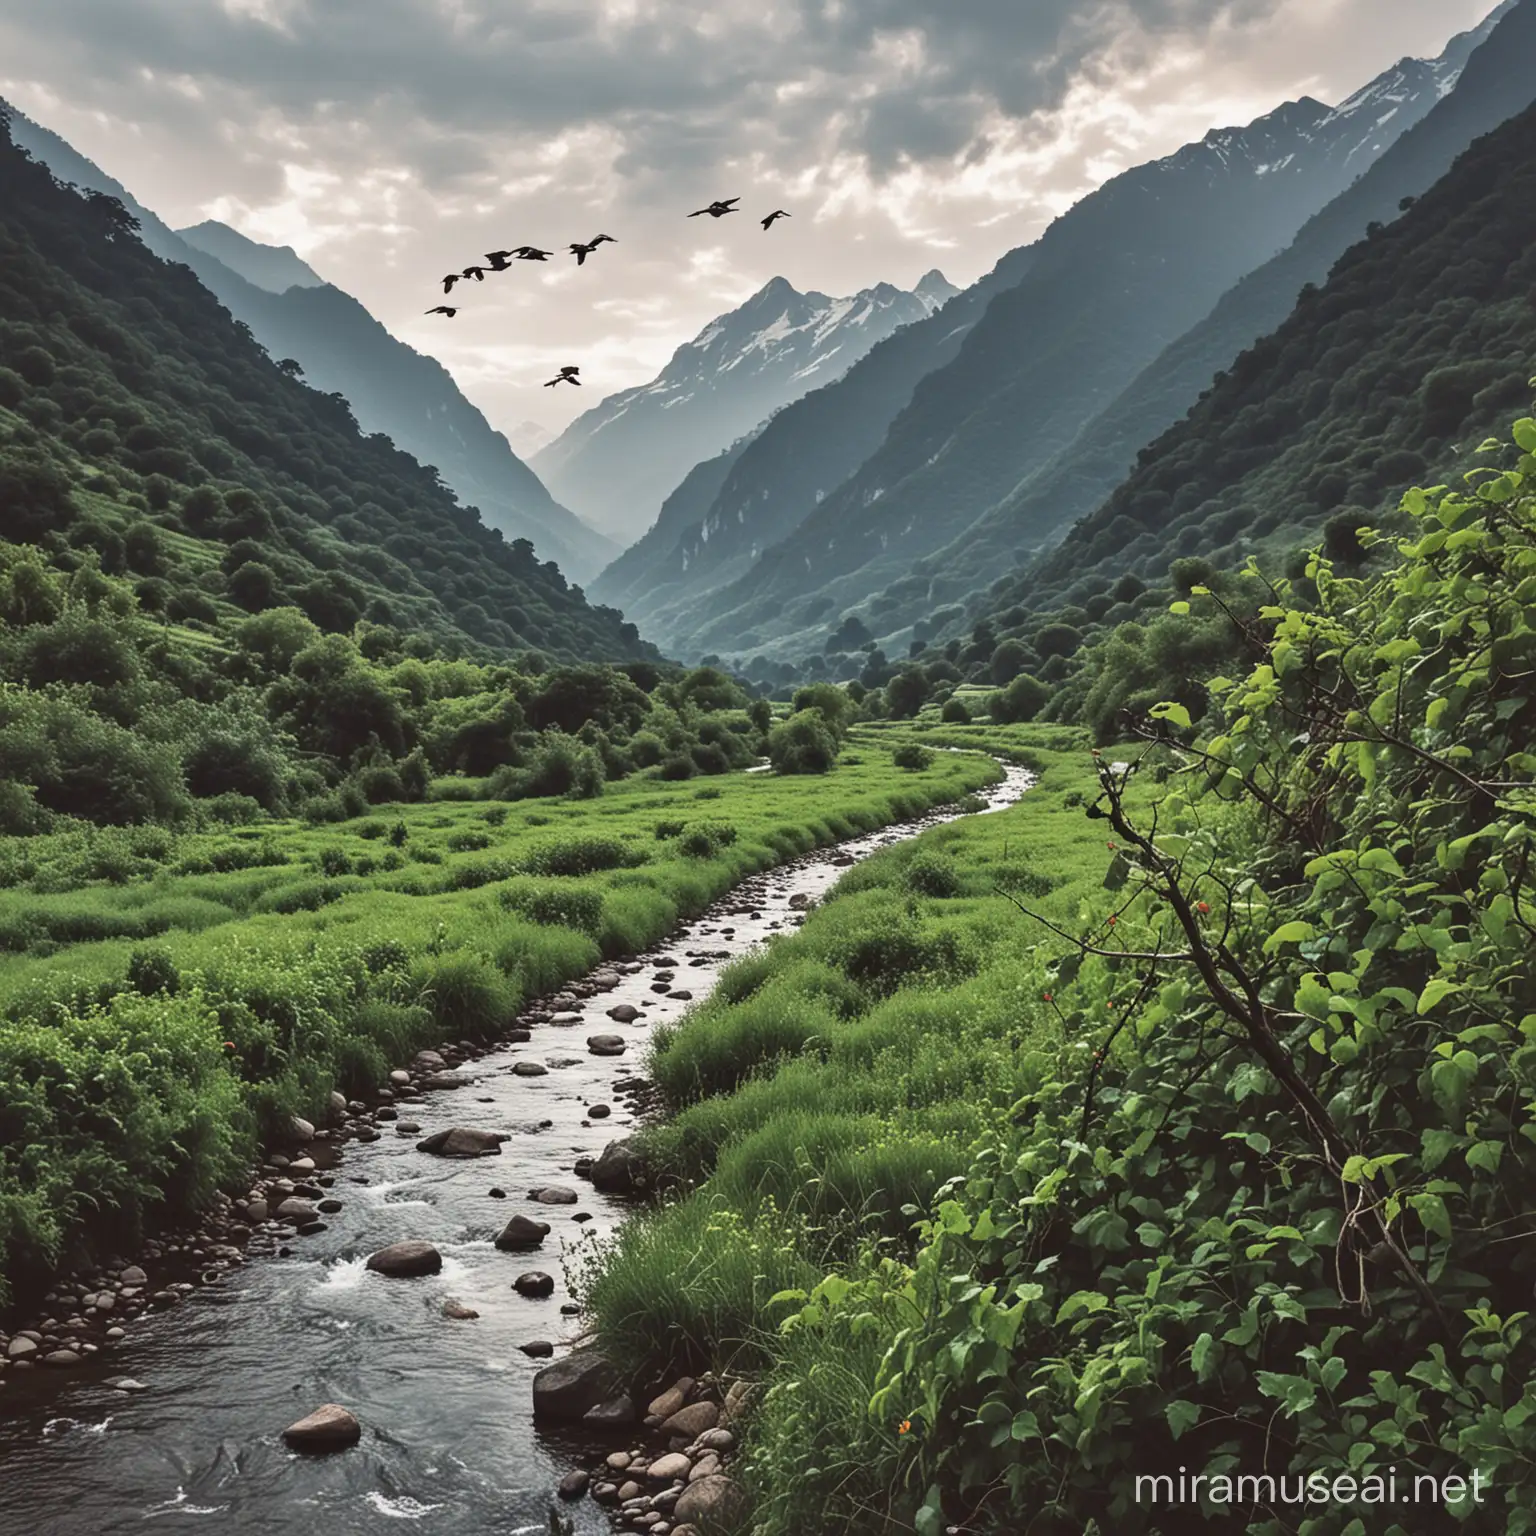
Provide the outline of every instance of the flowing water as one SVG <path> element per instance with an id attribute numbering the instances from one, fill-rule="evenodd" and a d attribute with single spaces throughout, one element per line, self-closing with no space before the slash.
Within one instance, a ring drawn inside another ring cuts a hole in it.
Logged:
<path id="1" fill-rule="evenodd" d="M 938 813 L 819 851 L 746 882 L 656 950 L 617 987 L 586 1000 L 578 1026 L 535 1025 L 531 1043 L 500 1048 L 459 1069 L 476 1080 L 463 1088 L 430 1092 L 406 1110 L 422 1131 L 345 1145 L 329 1193 L 345 1202 L 323 1233 L 292 1240 L 290 1257 L 259 1256 L 175 1309 L 142 1316 L 120 1347 L 67 1374 L 8 1372 L 0 1392 L 0 1536 L 101 1536 L 166 1529 L 290 1536 L 356 1536 L 421 1528 L 438 1536 L 542 1536 L 558 1479 L 590 1458 L 591 1439 L 564 1439 L 532 1424 L 531 1380 L 542 1364 L 518 1347 L 537 1338 L 568 1344 L 581 1324 L 559 1312 L 569 1298 L 559 1254 L 614 1231 L 627 1207 L 572 1177 L 576 1158 L 594 1155 L 633 1124 L 611 1086 L 640 1069 L 647 1032 L 689 1006 L 651 991 L 660 956 L 674 959 L 675 986 L 706 997 L 722 965 L 795 922 L 792 896 L 818 897 L 855 861 L 953 815 Z M 323 1402 L 346 1404 L 365 1427 L 360 1447 L 330 1457 L 298 1457 L 283 1446 L 281 1430 Z M 363 1269 L 368 1254 L 389 1243 L 416 1238 L 432 1241 L 445 1257 L 442 1274 L 421 1280 L 388 1279 Z M 418 1138 L 454 1124 L 511 1132 L 499 1157 L 447 1162 L 415 1151 Z M 492 1238 L 518 1210 L 552 1224 L 541 1251 L 520 1255 L 496 1251 Z M 990 811 L 1012 806 L 1030 783 L 1024 770 L 1012 768 L 985 796 Z M 510 1288 L 517 1274 L 537 1267 L 556 1278 L 551 1299 L 525 1299 Z M 621 1059 L 587 1055 L 587 1034 L 621 1032 L 629 1044 Z M 577 1206 L 534 1205 L 528 1191 L 553 1183 L 580 1189 Z M 587 1501 L 569 1508 L 579 1533 L 608 1531 L 607 1517 Z M 626 1001 L 646 1010 L 643 1023 L 614 1025 L 606 1010 Z M 477 1321 L 448 1321 L 441 1312 L 449 1296 L 480 1312 Z M 544 1077 L 513 1076 L 513 1063 L 532 1059 L 553 1067 Z M 126 1374 L 149 1389 L 129 1397 L 105 1384 Z M 611 1102 L 612 1118 L 590 1120 L 586 1107 Z"/>

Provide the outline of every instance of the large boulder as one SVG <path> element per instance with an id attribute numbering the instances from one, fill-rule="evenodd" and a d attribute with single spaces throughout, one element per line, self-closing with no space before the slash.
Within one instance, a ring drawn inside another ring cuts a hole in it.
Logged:
<path id="1" fill-rule="evenodd" d="M 533 1402 L 535 1419 L 578 1422 L 593 1408 L 613 1398 L 621 1386 L 618 1372 L 608 1359 L 596 1351 L 582 1349 L 538 1371 L 533 1382 Z"/>
<path id="2" fill-rule="evenodd" d="M 603 1033 L 589 1036 L 587 1040 L 588 1049 L 593 1055 L 607 1057 L 623 1055 L 627 1048 L 627 1043 L 621 1035 Z"/>
<path id="3" fill-rule="evenodd" d="M 673 1510 L 674 1519 L 680 1524 L 698 1524 L 707 1529 L 714 1524 L 729 1525 L 741 1514 L 743 1501 L 740 1487 L 728 1477 L 718 1474 L 704 1477 L 689 1484 L 678 1498 Z"/>
<path id="4" fill-rule="evenodd" d="M 391 1277 L 416 1277 L 437 1274 L 442 1270 L 442 1256 L 432 1244 L 422 1241 L 406 1241 L 389 1246 L 373 1254 L 367 1261 L 366 1269 Z"/>
<path id="5" fill-rule="evenodd" d="M 501 1251 L 514 1252 L 528 1251 L 540 1246 L 544 1238 L 551 1229 L 548 1223 L 536 1221 L 529 1217 L 520 1214 L 511 1218 L 495 1240 L 495 1247 Z"/>
<path id="6" fill-rule="evenodd" d="M 455 1127 L 428 1136 L 415 1145 L 418 1151 L 448 1158 L 472 1158 L 500 1154 L 502 1142 L 510 1138 L 505 1134 L 473 1128 Z"/>
<path id="7" fill-rule="evenodd" d="M 649 1182 L 643 1160 L 632 1138 L 625 1138 L 608 1144 L 591 1170 L 592 1183 L 597 1190 L 620 1194 L 634 1194 L 644 1190 Z"/>
<path id="8" fill-rule="evenodd" d="M 351 1412 L 337 1404 L 325 1404 L 306 1417 L 288 1427 L 283 1433 L 284 1441 L 294 1450 L 311 1453 L 322 1453 L 343 1449 L 357 1444 L 361 1436 L 361 1424 Z"/>
<path id="9" fill-rule="evenodd" d="M 539 1271 L 529 1271 L 518 1276 L 513 1283 L 513 1288 L 522 1295 L 531 1299 L 543 1299 L 553 1294 L 555 1282 L 549 1274 Z"/>

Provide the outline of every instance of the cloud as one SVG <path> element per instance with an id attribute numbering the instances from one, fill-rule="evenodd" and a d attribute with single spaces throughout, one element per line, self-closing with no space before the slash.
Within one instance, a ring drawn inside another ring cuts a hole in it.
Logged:
<path id="1" fill-rule="evenodd" d="M 1437 52 L 1453 29 L 1475 23 L 1493 0 L 451 0 L 52 0 L 0 8 L 0 91 L 65 136 L 174 224 L 219 216 L 255 237 L 289 245 L 456 370 L 499 422 L 566 408 L 536 387 L 534 362 L 554 351 L 599 359 L 616 389 L 647 376 L 725 302 L 781 272 L 799 286 L 844 293 L 883 279 L 909 283 L 936 261 L 967 282 L 1109 174 L 1305 92 L 1337 100 L 1406 51 Z M 556 248 L 600 229 L 620 237 L 579 273 L 533 268 L 482 292 L 456 321 L 422 335 L 416 321 L 437 276 L 488 249 L 529 241 Z M 682 217 L 704 199 L 737 193 L 797 212 L 766 238 L 746 214 L 703 232 Z"/>

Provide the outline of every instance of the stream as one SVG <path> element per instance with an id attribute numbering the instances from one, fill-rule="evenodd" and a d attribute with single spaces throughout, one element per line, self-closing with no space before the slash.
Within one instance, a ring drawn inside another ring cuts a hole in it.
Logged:
<path id="1" fill-rule="evenodd" d="M 545 1363 L 519 1349 L 528 1340 L 552 1340 L 558 1356 L 580 1331 L 582 1320 L 560 1313 L 569 1300 L 561 1254 L 616 1230 L 629 1207 L 573 1176 L 573 1164 L 633 1130 L 634 1118 L 612 1085 L 641 1071 L 648 1032 L 692 1005 L 653 990 L 660 969 L 696 1002 L 708 995 L 723 964 L 798 922 L 803 899 L 819 899 L 851 863 L 961 813 L 937 812 L 817 851 L 744 882 L 646 956 L 601 969 L 623 971 L 619 986 L 559 1007 L 581 1013 L 579 1024 L 535 1023 L 530 1043 L 496 1047 L 459 1068 L 473 1083 L 424 1093 L 407 1111 L 421 1131 L 403 1136 L 384 1123 L 378 1141 L 345 1143 L 326 1193 L 344 1202 L 321 1233 L 288 1239 L 289 1256 L 253 1242 L 249 1262 L 171 1309 L 144 1314 L 119 1346 L 68 1372 L 7 1373 L 0 1388 L 0 1536 L 100 1536 L 160 1530 L 343 1536 L 421 1529 L 442 1536 L 546 1536 L 553 1491 L 565 1472 L 591 1458 L 591 1436 L 565 1437 L 533 1426 L 530 1382 Z M 330 1457 L 299 1457 L 285 1448 L 281 1430 L 327 1401 L 347 1405 L 364 1425 L 361 1445 Z M 419 1138 L 456 1124 L 512 1133 L 499 1156 L 451 1162 L 417 1152 Z M 372 1251 L 408 1239 L 427 1239 L 443 1253 L 443 1272 L 427 1279 L 388 1279 L 363 1268 Z M 541 1251 L 522 1255 L 496 1251 L 492 1238 L 519 1211 L 552 1225 Z M 1027 771 L 1012 766 L 983 796 L 990 812 L 1013 806 L 1031 782 Z M 515 1276 L 535 1267 L 555 1277 L 554 1295 L 530 1300 L 511 1289 Z M 588 1500 L 566 1507 L 580 1534 L 610 1531 L 608 1516 Z M 579 1189 L 578 1205 L 536 1205 L 528 1192 L 555 1183 Z M 589 1033 L 622 1033 L 628 1049 L 617 1059 L 587 1054 Z M 626 1002 L 644 1010 L 644 1020 L 618 1026 L 607 1010 Z M 449 1297 L 480 1313 L 477 1321 L 451 1321 L 442 1314 Z M 547 1076 L 514 1076 L 517 1061 L 547 1064 Z M 131 1395 L 107 1385 L 126 1374 L 147 1388 Z M 588 1105 L 611 1104 L 611 1118 L 588 1118 Z"/>

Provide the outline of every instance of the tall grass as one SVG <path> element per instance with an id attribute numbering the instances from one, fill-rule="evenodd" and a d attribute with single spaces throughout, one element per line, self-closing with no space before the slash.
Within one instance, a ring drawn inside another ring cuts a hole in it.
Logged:
<path id="1" fill-rule="evenodd" d="M 711 787 L 709 820 L 699 819 L 696 788 L 633 779 L 608 788 L 601 837 L 592 834 L 593 805 L 558 801 L 527 812 L 440 797 L 421 805 L 372 807 L 365 816 L 310 826 L 292 820 L 174 835 L 155 828 L 9 839 L 0 846 L 0 1292 L 41 1284 L 68 1244 L 88 1233 L 96 1245 L 117 1245 L 157 1218 L 201 1210 L 219 1186 L 239 1179 L 268 1129 L 291 1113 L 320 1114 L 333 1087 L 358 1094 L 419 1047 L 448 1038 L 495 1036 L 530 998 L 558 988 L 599 961 L 658 942 L 681 916 L 697 913 L 741 879 L 832 836 L 876 828 L 916 809 L 954 799 L 997 777 L 989 759 L 951 756 L 896 789 L 888 752 L 814 782 L 735 774 Z M 654 827 L 660 818 L 703 831 L 708 857 L 658 841 Z M 153 939 L 157 953 L 136 974 L 175 978 L 147 996 L 129 981 L 134 952 Z M 110 1104 L 93 1099 L 97 1081 L 110 1084 Z"/>

